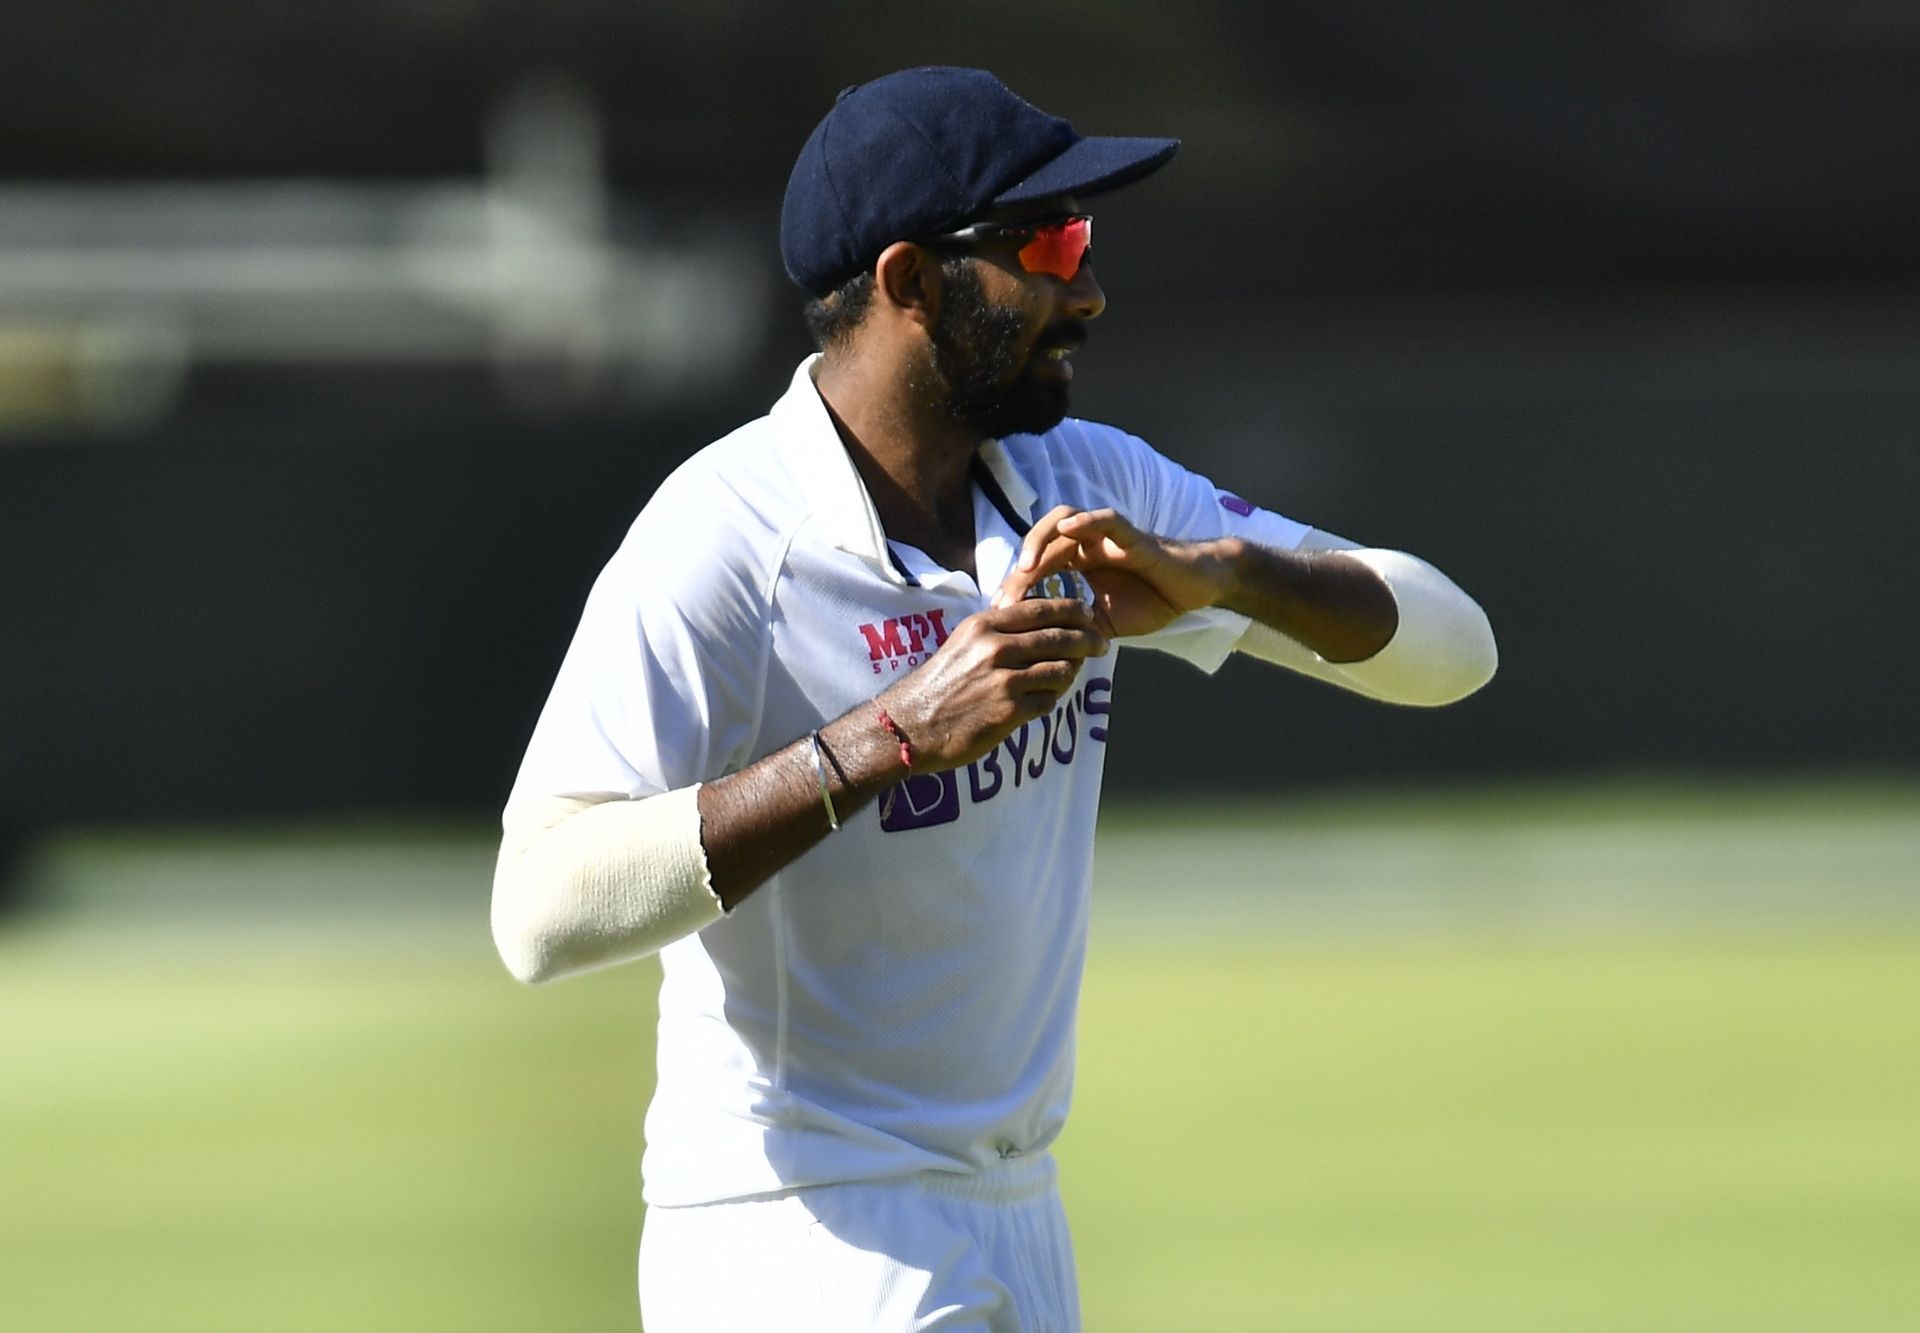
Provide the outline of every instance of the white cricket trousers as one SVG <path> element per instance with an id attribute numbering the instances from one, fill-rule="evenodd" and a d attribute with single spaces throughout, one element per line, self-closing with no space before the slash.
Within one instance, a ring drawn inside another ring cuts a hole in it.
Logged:
<path id="1" fill-rule="evenodd" d="M 645 1215 L 639 1262 L 640 1306 L 647 1333 L 1080 1333 L 1079 1303 L 1073 1256 L 1051 1156 L 1011 1159 L 975 1176 L 932 1172 L 894 1180 L 800 1188 L 777 1196 L 689 1207 L 652 1207 Z"/>

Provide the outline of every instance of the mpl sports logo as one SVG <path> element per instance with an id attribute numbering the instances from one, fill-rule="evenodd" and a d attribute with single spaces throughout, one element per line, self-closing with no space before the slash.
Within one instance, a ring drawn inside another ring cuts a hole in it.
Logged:
<path id="1" fill-rule="evenodd" d="M 949 637 L 942 609 L 936 608 L 922 612 L 887 618 L 876 624 L 861 624 L 857 627 L 868 648 L 873 674 L 880 675 L 911 668 L 921 663 Z"/>
<path id="2" fill-rule="evenodd" d="M 1004 793 L 1042 781 L 1048 772 L 1073 764 L 1083 742 L 1106 744 L 1112 680 L 1102 676 L 1085 680 L 1048 713 L 1020 727 L 985 756 L 961 769 L 910 776 L 882 795 L 879 803 L 880 825 L 885 832 L 902 832 L 952 823 L 960 819 L 963 803 L 980 805 Z"/>

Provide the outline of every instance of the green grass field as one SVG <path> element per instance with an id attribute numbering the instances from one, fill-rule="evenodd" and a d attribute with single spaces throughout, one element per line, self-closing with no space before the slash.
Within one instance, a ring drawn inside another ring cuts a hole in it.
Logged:
<path id="1" fill-rule="evenodd" d="M 1888 786 L 1705 795 L 1665 791 L 1403 797 L 1212 812 L 1161 808 L 1110 821 L 1086 992 L 1077 1112 L 1060 1150 L 1090 1330 L 1638 1330 L 1851 1333 L 1920 1329 L 1920 790 Z M 631 1330 L 640 1119 L 651 1075 L 652 963 L 529 991 L 505 978 L 485 940 L 486 834 L 371 831 L 362 834 L 72 839 L 54 845 L 36 870 L 44 909 L 0 933 L 0 1327 L 9 1330 Z"/>

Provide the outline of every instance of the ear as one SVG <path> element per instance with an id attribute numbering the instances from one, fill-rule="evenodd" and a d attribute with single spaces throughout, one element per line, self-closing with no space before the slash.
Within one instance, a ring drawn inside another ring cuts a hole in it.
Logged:
<path id="1" fill-rule="evenodd" d="M 883 301 L 913 323 L 926 327 L 931 325 L 940 300 L 942 275 L 941 266 L 930 251 L 909 242 L 895 242 L 884 249 L 875 261 L 876 292 Z"/>

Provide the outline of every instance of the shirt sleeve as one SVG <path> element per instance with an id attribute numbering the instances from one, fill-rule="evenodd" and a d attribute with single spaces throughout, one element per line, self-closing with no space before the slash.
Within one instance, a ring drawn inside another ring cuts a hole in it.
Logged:
<path id="1" fill-rule="evenodd" d="M 1083 461 L 1082 475 L 1108 474 L 1090 489 L 1105 492 L 1072 500 L 1089 508 L 1112 505 L 1138 527 L 1158 536 L 1182 540 L 1207 540 L 1233 535 L 1274 549 L 1295 550 L 1311 530 L 1308 525 L 1254 505 L 1158 452 L 1142 439 L 1114 428 L 1080 420 L 1062 426 Z M 1217 670 L 1243 638 L 1250 621 L 1240 614 L 1218 607 L 1185 614 L 1156 632 L 1121 640 L 1122 647 L 1147 647 L 1183 658 L 1210 674 Z"/>
<path id="2" fill-rule="evenodd" d="M 686 787 L 744 766 L 757 737 L 770 632 L 761 573 L 750 540 L 670 480 L 647 507 L 596 582 L 529 744 L 508 805 L 555 796 L 579 797 L 613 792 L 639 798 Z"/>

